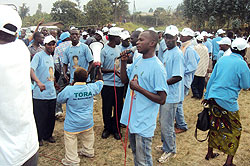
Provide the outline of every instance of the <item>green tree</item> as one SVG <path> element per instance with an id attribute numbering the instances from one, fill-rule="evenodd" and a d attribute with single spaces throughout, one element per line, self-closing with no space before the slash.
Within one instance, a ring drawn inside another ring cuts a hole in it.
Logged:
<path id="1" fill-rule="evenodd" d="M 126 0 L 108 0 L 110 3 L 112 7 L 112 11 L 111 13 L 114 17 L 114 22 L 118 21 L 118 17 L 120 21 L 125 18 L 128 18 L 130 16 L 128 4 L 130 3 Z"/>
<path id="2" fill-rule="evenodd" d="M 85 5 L 84 6 L 84 10 L 86 18 L 88 24 L 92 24 L 103 25 L 110 22 L 112 18 L 111 12 L 112 10 L 112 8 L 110 4 L 107 0 L 91 0 Z"/>
<path id="3" fill-rule="evenodd" d="M 38 10 L 37 8 L 36 14 L 39 14 L 37 15 L 42 14 L 42 4 L 40 2 L 38 5 Z"/>
<path id="4" fill-rule="evenodd" d="M 154 12 L 155 22 L 155 26 L 162 25 L 166 24 L 165 23 L 166 18 L 167 16 L 167 12 L 164 8 L 160 7 L 158 7 Z"/>
<path id="5" fill-rule="evenodd" d="M 30 11 L 29 7 L 26 6 L 26 3 L 23 3 L 22 6 L 19 6 L 19 11 L 18 12 L 21 18 L 22 19 L 23 19 L 27 16 L 29 15 L 29 11 Z"/>
<path id="6" fill-rule="evenodd" d="M 66 26 L 74 25 L 75 26 L 79 26 L 83 24 L 83 20 L 84 20 L 83 14 L 80 9 L 77 8 L 77 4 L 68 0 L 59 0 L 54 3 L 52 8 L 51 11 L 51 15 L 53 20 L 55 21 L 59 21 L 63 22 Z"/>
<path id="7" fill-rule="evenodd" d="M 149 13 L 153 13 L 154 12 L 152 8 L 150 8 L 149 11 Z"/>

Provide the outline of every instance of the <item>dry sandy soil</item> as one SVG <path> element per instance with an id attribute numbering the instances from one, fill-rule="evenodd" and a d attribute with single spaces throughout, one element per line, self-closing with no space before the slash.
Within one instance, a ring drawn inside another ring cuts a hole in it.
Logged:
<path id="1" fill-rule="evenodd" d="M 201 143 L 195 140 L 194 135 L 195 126 L 197 118 L 197 114 L 202 110 L 201 101 L 193 99 L 189 96 L 185 97 L 184 106 L 185 118 L 189 127 L 188 131 L 177 135 L 176 139 L 177 143 L 177 157 L 168 161 L 168 163 L 160 164 L 156 161 L 161 155 L 160 153 L 154 150 L 154 147 L 161 144 L 159 123 L 158 123 L 152 146 L 152 153 L 154 165 L 185 166 L 223 166 L 227 156 L 220 151 L 220 156 L 215 159 L 208 161 L 204 160 L 207 150 L 207 142 Z M 95 157 L 92 159 L 81 157 L 81 166 L 120 166 L 124 165 L 124 150 L 121 141 L 116 140 L 111 136 L 107 139 L 101 139 L 101 135 L 103 127 L 101 108 L 101 98 L 99 94 L 96 98 L 97 100 L 94 105 L 94 118 L 95 124 L 94 128 L 95 134 Z M 240 111 L 243 130 L 239 148 L 234 159 L 234 163 L 238 166 L 249 166 L 250 164 L 250 91 L 242 91 L 239 98 Z M 63 120 L 57 120 L 54 135 L 57 141 L 55 144 L 50 144 L 45 142 L 44 146 L 40 147 L 39 154 L 39 166 L 59 166 L 63 164 L 59 163 L 64 156 L 63 123 Z M 133 157 L 130 149 L 127 149 L 127 166 L 133 166 Z M 207 133 L 199 132 L 199 137 L 205 137 Z M 125 128 L 122 129 L 123 137 L 125 134 Z"/>

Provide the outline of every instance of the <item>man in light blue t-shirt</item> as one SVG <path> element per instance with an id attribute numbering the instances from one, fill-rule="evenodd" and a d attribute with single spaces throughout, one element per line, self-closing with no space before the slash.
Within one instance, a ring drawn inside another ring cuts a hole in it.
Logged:
<path id="1" fill-rule="evenodd" d="M 93 57 L 91 52 L 89 48 L 86 44 L 79 42 L 80 36 L 79 31 L 75 29 L 74 29 L 69 33 L 71 34 L 70 38 L 71 36 L 72 45 L 66 48 L 63 55 L 64 72 L 64 76 L 68 81 L 69 79 L 67 75 L 66 75 L 68 68 L 68 64 L 70 64 L 70 69 L 69 67 L 70 73 L 70 83 L 74 82 L 73 81 L 73 74 L 77 67 L 82 67 L 88 71 L 88 73 L 89 73 L 92 67 L 93 61 Z"/>
<path id="2" fill-rule="evenodd" d="M 103 139 L 109 138 L 110 134 L 114 134 L 114 138 L 118 140 L 120 139 L 120 132 L 119 134 L 120 126 L 120 120 L 123 104 L 124 85 L 121 81 L 120 76 L 120 59 L 116 58 L 120 56 L 121 49 L 119 45 L 120 43 L 121 28 L 117 27 L 111 27 L 109 33 L 109 41 L 107 45 L 106 43 L 101 51 L 101 66 L 103 75 L 104 85 L 101 93 L 102 99 L 102 111 L 103 115 L 104 129 L 102 135 Z M 114 111 L 112 112 L 112 106 Z M 117 125 L 118 122 L 118 127 Z"/>
<path id="3" fill-rule="evenodd" d="M 193 80 L 196 69 L 197 69 L 200 58 L 196 51 L 195 52 L 194 47 L 192 44 L 192 40 L 195 35 L 193 31 L 189 28 L 184 28 L 180 34 L 181 34 L 180 39 L 182 43 L 181 48 L 182 51 L 184 55 L 184 94 L 185 96 L 188 95 L 188 92 L 191 86 L 191 84 Z M 176 126 L 175 130 L 176 134 L 186 131 L 188 128 L 187 124 L 185 121 L 183 107 L 183 103 L 184 102 L 180 101 L 176 112 Z"/>
<path id="4" fill-rule="evenodd" d="M 221 40 L 222 40 L 223 36 L 224 38 L 225 32 L 225 31 L 221 29 L 220 28 L 217 32 L 217 34 L 218 36 L 212 40 L 212 47 L 213 51 L 212 49 L 213 59 L 212 57 L 213 62 L 213 66 L 214 68 L 216 61 L 217 63 L 218 58 L 218 54 L 220 50 L 220 47 L 218 43 L 217 42 Z"/>
<path id="5" fill-rule="evenodd" d="M 128 135 L 130 142 L 130 144 L 134 158 L 134 165 L 145 165 L 152 166 L 153 162 L 152 158 L 151 151 L 152 140 L 156 126 L 156 120 L 160 105 L 165 103 L 168 90 L 166 75 L 166 71 L 163 65 L 155 55 L 155 48 L 157 44 L 158 40 L 158 34 L 153 31 L 147 30 L 140 34 L 137 43 L 137 48 L 139 53 L 143 54 L 143 56 L 136 59 L 131 66 L 130 65 L 126 71 L 128 55 L 124 52 L 121 53 L 122 57 L 121 70 L 121 79 L 123 83 L 129 83 L 122 114 L 121 119 L 121 123 L 128 126 L 129 131 Z M 130 123 L 128 122 L 130 109 L 131 109 L 131 116 Z M 131 101 L 131 97 L 133 101 L 133 105 L 130 105 Z M 134 95 L 132 97 L 132 91 L 134 91 Z M 134 78 L 137 76 L 139 78 Z"/>
<path id="6" fill-rule="evenodd" d="M 93 83 L 85 84 L 88 77 L 87 71 L 81 67 L 78 67 L 74 73 L 74 79 L 73 86 L 67 86 L 63 91 L 59 93 L 57 101 L 61 103 L 66 103 L 66 115 L 64 123 L 64 131 L 65 153 L 65 158 L 61 160 L 64 165 L 79 165 L 80 161 L 78 154 L 91 158 L 94 157 L 94 132 L 93 125 L 94 127 L 93 114 L 93 110 L 94 96 L 100 93 L 103 86 L 101 71 L 97 69 L 97 76 L 99 81 Z M 83 143 L 82 149 L 78 150 L 77 143 L 77 139 L 82 136 L 82 145 Z"/>
<path id="7" fill-rule="evenodd" d="M 166 84 L 168 84 L 169 88 L 169 92 L 165 104 L 160 106 L 160 114 L 159 118 L 161 126 L 161 139 L 164 145 L 157 146 L 155 149 L 161 152 L 163 152 L 161 156 L 157 162 L 164 163 L 171 158 L 174 158 L 176 155 L 176 139 L 174 127 L 175 116 L 178 104 L 180 102 L 184 100 L 184 59 L 183 54 L 177 45 L 177 36 L 179 32 L 176 26 L 171 25 L 166 28 L 164 36 L 164 40 L 168 49 L 164 52 L 162 61 L 166 69 L 167 75 L 167 80 Z"/>
<path id="8" fill-rule="evenodd" d="M 45 37 L 44 42 L 45 46 L 45 50 L 35 54 L 31 62 L 31 77 L 35 83 L 33 91 L 33 103 L 34 115 L 37 127 L 39 144 L 41 147 L 43 144 L 43 139 L 49 142 L 54 143 L 55 141 L 52 135 L 54 129 L 55 121 L 56 94 L 56 91 L 54 85 L 54 64 L 52 54 L 54 52 L 56 45 L 56 41 L 54 37 L 50 35 Z"/>

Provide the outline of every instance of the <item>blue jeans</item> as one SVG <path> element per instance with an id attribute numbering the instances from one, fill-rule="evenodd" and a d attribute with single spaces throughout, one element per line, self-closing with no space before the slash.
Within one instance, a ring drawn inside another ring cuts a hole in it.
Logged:
<path id="1" fill-rule="evenodd" d="M 143 137 L 137 134 L 133 134 L 129 133 L 129 135 L 130 147 L 131 147 L 134 158 L 134 165 L 137 166 L 153 166 L 153 162 L 151 153 L 152 137 Z"/>
<path id="2" fill-rule="evenodd" d="M 163 105 L 161 105 L 160 110 L 160 117 L 159 115 L 161 130 L 161 139 L 163 143 L 163 151 L 169 153 L 176 153 L 176 137 L 174 128 L 174 124 L 175 116 L 177 108 L 178 103 L 166 103 Z"/>
<path id="3" fill-rule="evenodd" d="M 188 129 L 187 124 L 185 121 L 183 109 L 183 101 L 182 101 L 180 102 L 179 102 L 177 107 L 175 119 L 176 121 L 176 127 L 180 129 L 186 130 Z M 189 91 L 189 88 L 188 88 L 184 86 L 184 96 L 187 96 Z"/>

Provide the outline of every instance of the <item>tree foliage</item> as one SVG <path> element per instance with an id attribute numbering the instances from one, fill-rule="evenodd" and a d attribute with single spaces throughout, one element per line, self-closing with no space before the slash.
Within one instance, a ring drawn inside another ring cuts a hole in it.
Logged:
<path id="1" fill-rule="evenodd" d="M 29 15 L 29 11 L 30 11 L 29 7 L 26 6 L 26 3 L 23 3 L 21 7 L 20 5 L 19 8 L 18 12 L 21 18 L 22 19 L 23 19 L 27 16 Z"/>
<path id="2" fill-rule="evenodd" d="M 103 25 L 109 23 L 111 21 L 112 17 L 111 13 L 112 9 L 111 5 L 110 4 L 107 0 L 91 0 L 85 5 L 84 6 L 84 10 L 86 18 L 88 24 L 92 24 Z"/>
<path id="3" fill-rule="evenodd" d="M 54 3 L 52 8 L 51 11 L 51 16 L 54 21 L 59 21 L 63 22 L 66 26 L 74 25 L 75 26 L 79 26 L 85 23 L 83 21 L 84 19 L 83 14 L 79 8 L 78 10 L 77 4 L 68 0 L 59 0 Z"/>
<path id="4" fill-rule="evenodd" d="M 130 15 L 129 11 L 129 7 L 128 4 L 129 4 L 128 0 L 108 0 L 112 7 L 111 14 L 113 15 L 114 19 L 114 21 L 118 21 L 119 18 L 119 21 L 123 21 L 122 20 L 129 17 Z"/>

